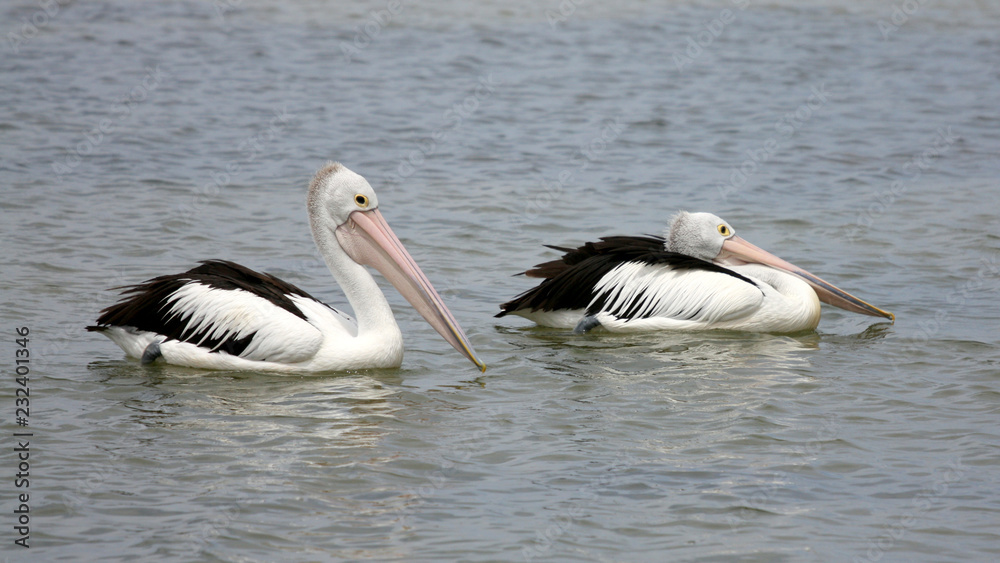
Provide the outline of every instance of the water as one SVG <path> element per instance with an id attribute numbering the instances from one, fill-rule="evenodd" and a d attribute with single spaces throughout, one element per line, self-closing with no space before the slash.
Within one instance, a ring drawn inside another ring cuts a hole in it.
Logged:
<path id="1" fill-rule="evenodd" d="M 0 133 L 4 260 L 0 306 L 4 346 L 2 553 L 10 561 L 578 560 L 583 561 L 988 561 L 1000 555 L 998 291 L 1000 287 L 1000 110 L 1000 12 L 989 2 L 939 2 L 920 7 L 892 30 L 893 5 L 845 2 L 655 3 L 626 1 L 613 4 L 406 2 L 339 5 L 305 2 L 68 3 L 48 17 L 37 3 L 3 4 Z M 481 376 L 388 287 L 408 347 L 402 368 L 313 378 L 138 366 L 102 337 L 82 330 L 116 296 L 105 289 L 188 268 L 199 259 L 225 258 L 278 275 L 336 306 L 346 305 L 315 252 L 304 214 L 304 191 L 311 174 L 332 158 L 367 176 L 379 192 L 383 213 L 462 323 L 490 370 Z M 827 307 L 818 332 L 792 336 L 723 333 L 578 336 L 493 316 L 498 305 L 531 285 L 510 275 L 556 255 L 541 244 L 574 244 L 602 235 L 658 233 L 676 208 L 716 212 L 755 243 L 898 315 L 894 326 Z M 15 327 L 30 327 L 30 551 L 14 545 L 15 445 Z"/>

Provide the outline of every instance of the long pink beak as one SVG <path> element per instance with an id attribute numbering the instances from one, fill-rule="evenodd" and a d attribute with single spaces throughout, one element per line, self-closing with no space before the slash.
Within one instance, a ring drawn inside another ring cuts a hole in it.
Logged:
<path id="1" fill-rule="evenodd" d="M 733 236 L 724 242 L 720 254 L 716 257 L 715 261 L 721 264 L 732 263 L 733 259 L 743 262 L 764 264 L 785 271 L 806 281 L 815 291 L 820 301 L 856 313 L 887 318 L 894 322 L 894 315 L 870 304 L 838 288 L 816 276 L 802 269 L 767 252 L 737 236 Z"/>
<path id="2" fill-rule="evenodd" d="M 386 222 L 377 208 L 365 211 L 353 211 L 347 222 L 336 229 L 337 237 L 344 249 L 356 262 L 373 267 L 382 274 L 443 338 L 484 372 L 487 367 L 478 358 L 458 322 L 444 304 L 441 298 Z"/>

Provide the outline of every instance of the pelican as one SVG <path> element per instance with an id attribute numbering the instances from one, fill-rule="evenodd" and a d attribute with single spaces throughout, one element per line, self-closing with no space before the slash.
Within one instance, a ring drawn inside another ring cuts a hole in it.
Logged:
<path id="1" fill-rule="evenodd" d="M 729 223 L 710 213 L 681 212 L 675 215 L 663 237 L 608 236 L 577 248 L 549 247 L 565 253 L 560 259 L 538 265 L 522 274 L 545 281 L 501 306 L 499 317 L 514 313 L 544 326 L 573 329 L 579 334 L 598 327 L 614 332 L 721 329 L 757 332 L 789 333 L 816 329 L 820 319 L 821 301 L 849 311 L 894 320 L 894 316 L 753 245 L 736 235 Z"/>
<path id="2" fill-rule="evenodd" d="M 357 320 L 321 302 L 294 285 L 228 261 L 210 260 L 184 273 L 157 277 L 124 289 L 121 301 L 101 311 L 97 324 L 86 329 L 104 334 L 124 350 L 126 355 L 148 363 L 161 360 L 169 364 L 200 368 L 289 372 L 315 372 L 400 367 L 403 354 L 402 336 L 386 298 L 364 265 L 378 269 L 443 338 L 484 372 L 485 368 L 451 312 L 381 215 L 377 197 L 367 180 L 338 163 L 330 163 L 317 172 L 308 189 L 307 206 L 312 235 L 328 267 L 352 307 Z"/>

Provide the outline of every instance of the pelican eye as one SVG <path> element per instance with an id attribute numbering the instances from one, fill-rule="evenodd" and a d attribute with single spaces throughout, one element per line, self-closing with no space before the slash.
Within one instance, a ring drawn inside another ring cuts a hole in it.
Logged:
<path id="1" fill-rule="evenodd" d="M 719 225 L 718 225 L 717 229 L 720 234 L 721 235 L 725 237 L 729 237 L 732 233 L 731 229 L 726 225 L 725 224 L 721 224 Z"/>
<path id="2" fill-rule="evenodd" d="M 362 194 L 358 194 L 354 196 L 354 200 L 357 205 L 362 208 L 366 208 L 369 206 L 370 202 L 368 197 Z"/>

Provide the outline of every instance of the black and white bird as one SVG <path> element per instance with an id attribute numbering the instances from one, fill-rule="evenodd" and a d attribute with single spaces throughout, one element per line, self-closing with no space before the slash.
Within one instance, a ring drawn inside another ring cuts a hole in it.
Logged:
<path id="1" fill-rule="evenodd" d="M 510 314 L 522 316 L 540 325 L 585 332 L 598 326 L 613 332 L 664 330 L 696 330 L 717 329 L 783 333 L 815 329 L 820 319 L 820 301 L 854 312 L 894 320 L 894 316 L 739 238 L 727 222 L 713 214 L 680 212 L 674 217 L 664 237 L 651 236 L 643 237 L 628 236 L 606 237 L 575 249 L 549 246 L 565 253 L 560 259 L 538 265 L 523 275 L 545 280 L 536 287 L 503 304 L 497 318 Z"/>
<path id="2" fill-rule="evenodd" d="M 400 366 L 403 355 L 403 338 L 386 298 L 365 266 L 376 268 L 447 341 L 482 370 L 486 370 L 454 316 L 381 215 L 376 194 L 364 178 L 337 163 L 330 163 L 317 172 L 308 189 L 307 206 L 312 235 L 327 265 L 354 310 L 356 320 L 324 304 L 298 288 L 271 275 L 259 273 L 229 261 L 211 260 L 183 273 L 158 277 L 124 289 L 122 301 L 103 310 L 95 325 L 86 328 L 106 335 L 129 355 L 146 363 L 160 360 L 170 364 L 202 368 L 294 372 L 315 372 Z"/>

